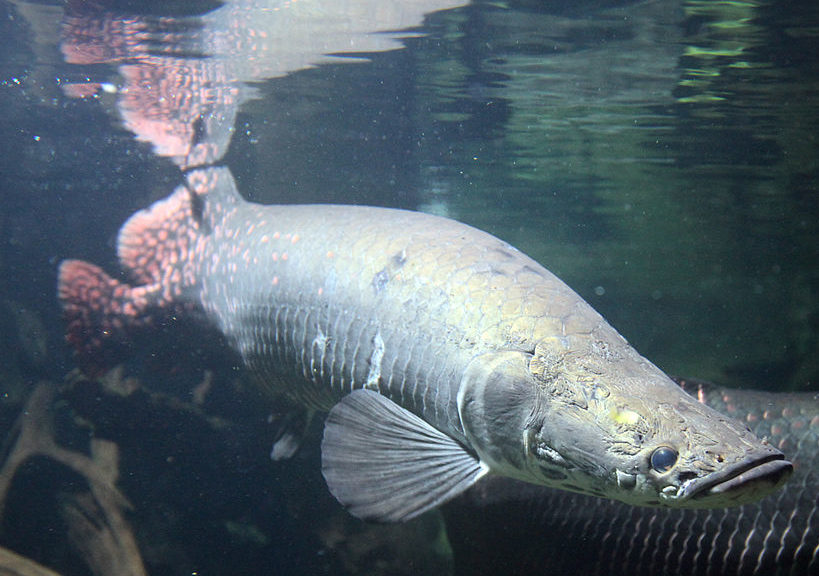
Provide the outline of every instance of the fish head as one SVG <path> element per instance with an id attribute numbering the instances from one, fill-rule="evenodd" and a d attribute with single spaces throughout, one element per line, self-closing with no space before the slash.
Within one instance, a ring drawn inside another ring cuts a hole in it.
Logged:
<path id="1" fill-rule="evenodd" d="M 755 435 L 741 423 L 702 404 L 679 388 L 671 379 L 629 347 L 615 354 L 586 349 L 584 354 L 565 354 L 565 343 L 542 342 L 533 353 L 504 353 L 482 372 L 483 381 L 478 384 L 474 370 L 458 398 L 467 437 L 492 471 L 533 483 L 619 500 L 633 505 L 704 508 L 728 507 L 752 502 L 778 489 L 789 477 L 793 468 L 780 451 Z"/>
<path id="2" fill-rule="evenodd" d="M 633 505 L 704 508 L 736 506 L 755 501 L 778 489 L 789 477 L 793 468 L 780 451 L 755 435 L 744 425 L 698 402 L 681 390 L 667 377 L 623 378 L 614 389 L 592 384 L 594 391 L 586 401 L 565 403 L 546 396 L 539 399 L 524 431 L 524 453 L 528 455 L 527 469 L 533 476 L 544 475 L 547 484 L 569 490 L 616 499 Z"/>

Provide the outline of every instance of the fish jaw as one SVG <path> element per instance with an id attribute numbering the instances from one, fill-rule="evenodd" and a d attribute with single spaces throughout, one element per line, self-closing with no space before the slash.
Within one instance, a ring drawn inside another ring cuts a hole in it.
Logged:
<path id="1" fill-rule="evenodd" d="M 785 459 L 783 453 L 762 455 L 757 459 L 713 473 L 705 478 L 691 480 L 685 483 L 670 496 L 670 500 L 677 502 L 675 506 L 694 508 L 707 508 L 737 506 L 756 501 L 778 490 L 790 477 L 793 472 L 793 464 Z M 669 496 L 661 492 L 661 498 Z"/>

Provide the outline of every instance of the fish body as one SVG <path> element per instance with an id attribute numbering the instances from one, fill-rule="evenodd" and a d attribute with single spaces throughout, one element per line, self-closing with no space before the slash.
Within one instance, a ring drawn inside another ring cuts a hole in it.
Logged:
<path id="1" fill-rule="evenodd" d="M 371 207 L 318 205 L 264 206 L 242 200 L 227 168 L 211 168 L 190 172 L 187 183 L 167 198 L 134 215 L 120 230 L 118 255 L 133 284 L 121 284 L 91 264 L 72 260 L 61 264 L 58 290 L 68 324 L 68 339 L 89 359 L 124 333 L 162 311 L 198 309 L 215 325 L 261 379 L 303 406 L 329 412 L 322 444 L 322 469 L 332 493 L 357 516 L 381 520 L 409 519 L 459 494 L 488 472 L 532 482 L 647 506 L 727 506 L 755 500 L 779 487 L 792 470 L 780 451 L 755 437 L 746 427 L 691 399 L 656 367 L 637 353 L 598 313 L 544 267 L 498 238 L 453 220 L 414 212 Z"/>

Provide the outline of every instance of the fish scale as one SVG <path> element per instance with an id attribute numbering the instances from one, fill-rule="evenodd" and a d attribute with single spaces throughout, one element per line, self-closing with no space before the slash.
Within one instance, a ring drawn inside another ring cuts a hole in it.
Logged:
<path id="1" fill-rule="evenodd" d="M 796 470 L 782 490 L 758 502 L 735 508 L 704 510 L 670 510 L 630 507 L 619 503 L 495 478 L 477 486 L 445 509 L 450 540 L 455 551 L 457 574 L 497 573 L 516 574 L 578 573 L 604 576 L 706 575 L 735 576 L 809 576 L 819 573 L 819 396 L 815 393 L 781 393 L 728 389 L 693 380 L 683 380 L 680 384 L 700 401 L 748 423 L 756 434 L 768 437 L 774 444 L 791 447 L 788 451 Z M 560 538 L 560 547 L 533 544 L 530 535 L 535 533 L 542 542 Z M 498 533 L 506 534 L 502 540 L 495 538 Z"/>
<path id="2" fill-rule="evenodd" d="M 449 255 L 445 219 L 418 220 L 397 211 L 389 227 L 378 223 L 385 215 L 357 207 L 332 207 L 332 226 L 316 215 L 316 207 L 305 206 L 279 206 L 274 220 L 287 223 L 272 241 L 260 242 L 267 229 L 259 226 L 245 234 L 238 234 L 231 243 L 212 242 L 202 261 L 221 263 L 196 273 L 205 280 L 206 291 L 216 293 L 226 281 L 232 288 L 219 302 L 202 302 L 220 319 L 222 331 L 233 341 L 256 372 L 279 371 L 289 363 L 292 373 L 316 384 L 308 394 L 311 401 L 319 390 L 329 392 L 321 407 L 326 409 L 345 392 L 366 385 L 377 338 L 394 340 L 398 332 L 410 346 L 390 346 L 380 359 L 381 373 L 375 388 L 388 395 L 402 398 L 407 406 L 450 434 L 462 436 L 449 388 L 459 382 L 452 375 L 463 370 L 468 359 L 456 347 L 466 339 L 478 340 L 477 334 L 464 331 L 465 326 L 486 332 L 499 330 L 498 303 L 485 301 L 486 272 L 471 272 L 469 263 L 486 258 L 483 246 Z M 255 205 L 245 205 L 223 215 L 210 226 L 239 231 L 247 222 L 262 218 Z M 462 289 L 475 294 L 476 310 L 455 308 L 442 285 L 454 292 Z M 337 390 L 314 377 L 309 368 L 319 360 L 321 366 L 317 372 L 331 373 L 347 387 Z M 353 317 L 351 326 L 338 330 L 333 319 L 344 315 L 340 310 L 367 311 L 368 319 Z M 342 348 L 326 349 L 323 361 L 312 356 L 313 342 L 322 335 Z M 251 264 L 250 246 L 261 246 L 279 258 L 255 256 L 262 264 Z M 264 351 L 266 344 L 275 348 L 276 365 L 270 363 Z M 396 256 L 408 252 L 407 261 L 397 266 Z M 441 252 L 449 256 L 442 266 L 436 262 Z M 268 327 L 261 337 L 254 332 L 259 325 Z M 340 301 L 329 299 L 334 292 L 346 295 Z M 462 235 L 464 231 L 456 228 L 448 236 Z M 349 230 L 359 231 L 351 243 Z M 509 249 L 493 238 L 499 249 Z M 288 279 L 297 274 L 298 284 Z M 404 309 L 416 317 L 408 319 Z M 451 265 L 464 262 L 460 269 Z M 328 286 L 328 275 L 335 280 Z"/>

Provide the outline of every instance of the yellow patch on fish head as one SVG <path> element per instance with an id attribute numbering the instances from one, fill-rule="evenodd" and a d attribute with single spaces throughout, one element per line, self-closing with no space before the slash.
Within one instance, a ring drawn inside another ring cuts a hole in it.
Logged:
<path id="1" fill-rule="evenodd" d="M 609 415 L 613 421 L 620 425 L 627 426 L 635 426 L 641 421 L 642 417 L 637 411 L 624 408 L 615 408 L 610 409 Z"/>

